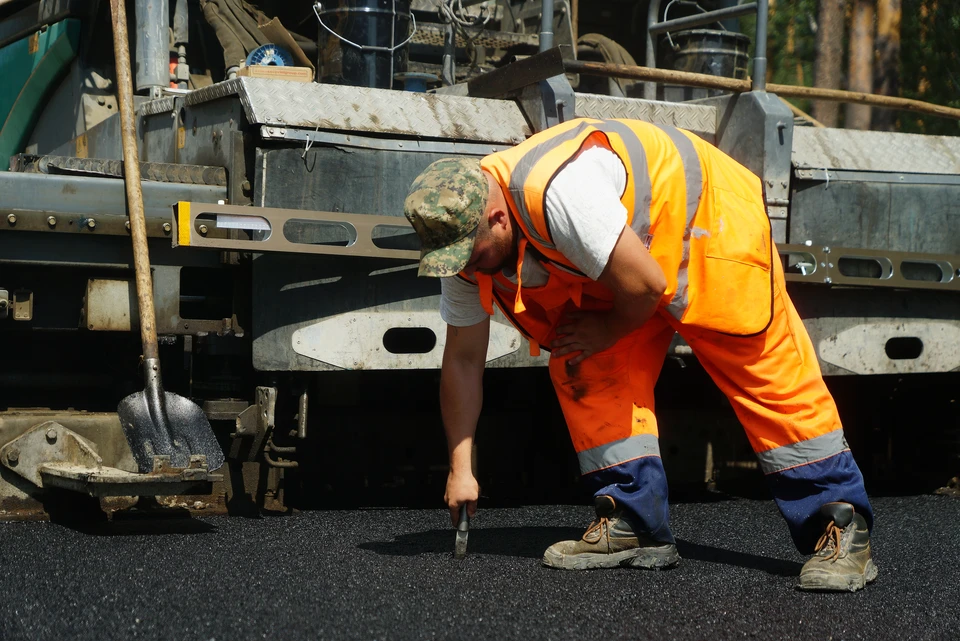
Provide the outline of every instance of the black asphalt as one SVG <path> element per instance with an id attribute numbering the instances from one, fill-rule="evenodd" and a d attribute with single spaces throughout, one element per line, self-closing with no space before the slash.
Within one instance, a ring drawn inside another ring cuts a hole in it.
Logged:
<path id="1" fill-rule="evenodd" d="M 483 510 L 470 533 L 468 559 L 453 560 L 454 531 L 444 510 L 381 510 L 317 511 L 259 519 L 227 517 L 115 522 L 80 527 L 44 522 L 0 524 L 0 637 L 3 641 L 73 639 L 571 639 L 605 641 L 609 639 L 960 639 L 960 500 L 936 496 L 875 498 L 877 525 L 873 540 L 880 577 L 863 592 L 851 594 L 808 594 L 793 589 L 803 558 L 793 549 L 785 525 L 771 501 L 736 499 L 674 505 L 672 520 L 684 561 L 673 571 L 610 570 L 562 573 L 539 566 L 542 550 L 556 540 L 579 536 L 591 517 L 586 506 L 541 506 Z"/>

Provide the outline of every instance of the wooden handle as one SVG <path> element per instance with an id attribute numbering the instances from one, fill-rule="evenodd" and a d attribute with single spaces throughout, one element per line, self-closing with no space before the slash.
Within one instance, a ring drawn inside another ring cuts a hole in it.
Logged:
<path id="1" fill-rule="evenodd" d="M 123 0 L 109 0 L 112 21 L 123 157 L 123 165 L 133 248 L 143 353 L 144 359 L 156 359 L 158 355 L 156 320 L 146 230 L 134 115 L 130 57 L 125 6 Z"/>
<path id="2" fill-rule="evenodd" d="M 565 60 L 563 64 L 566 72 L 605 77 L 613 77 L 709 88 L 737 92 L 751 92 L 751 81 L 708 75 L 627 65 L 593 62 Z M 806 98 L 869 105 L 884 108 L 914 112 L 956 119 L 960 119 L 960 109 L 942 106 L 916 100 L 858 92 L 775 84 L 767 84 L 766 90 L 781 97 Z"/>

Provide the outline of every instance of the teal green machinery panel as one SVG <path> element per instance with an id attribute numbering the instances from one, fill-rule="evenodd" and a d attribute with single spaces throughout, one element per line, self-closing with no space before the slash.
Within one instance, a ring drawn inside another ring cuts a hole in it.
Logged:
<path id="1" fill-rule="evenodd" d="M 0 170 L 7 170 L 10 156 L 22 151 L 42 110 L 44 103 L 68 69 L 78 52 L 81 26 L 79 20 L 65 20 L 0 49 L 0 77 L 4 78 L 0 86 Z"/>

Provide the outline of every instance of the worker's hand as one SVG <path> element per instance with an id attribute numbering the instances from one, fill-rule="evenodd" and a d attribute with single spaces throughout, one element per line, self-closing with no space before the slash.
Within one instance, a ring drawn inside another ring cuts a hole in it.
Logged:
<path id="1" fill-rule="evenodd" d="M 479 486 L 473 474 L 469 472 L 454 473 L 451 469 L 448 479 L 444 499 L 450 511 L 451 521 L 454 527 L 458 525 L 461 505 L 466 503 L 468 516 L 472 518 L 476 511 L 479 492 Z"/>
<path id="2" fill-rule="evenodd" d="M 551 357 L 560 357 L 568 354 L 580 352 L 569 360 L 569 365 L 577 365 L 585 359 L 616 344 L 617 338 L 611 331 L 607 321 L 609 312 L 579 311 L 567 312 L 561 320 L 561 324 L 557 327 L 557 337 L 551 344 Z"/>

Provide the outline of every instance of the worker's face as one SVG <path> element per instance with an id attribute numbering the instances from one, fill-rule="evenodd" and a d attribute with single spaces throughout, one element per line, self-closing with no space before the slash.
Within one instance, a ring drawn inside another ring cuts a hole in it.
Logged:
<path id="1" fill-rule="evenodd" d="M 502 211 L 502 215 L 493 214 L 481 221 L 475 241 L 471 257 L 463 271 L 470 276 L 477 272 L 489 275 L 494 275 L 509 266 L 514 266 L 517 260 L 516 251 L 513 241 L 508 213 Z"/>

